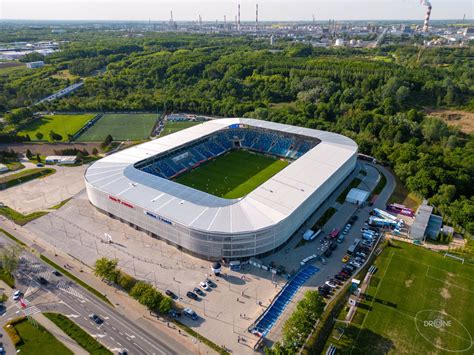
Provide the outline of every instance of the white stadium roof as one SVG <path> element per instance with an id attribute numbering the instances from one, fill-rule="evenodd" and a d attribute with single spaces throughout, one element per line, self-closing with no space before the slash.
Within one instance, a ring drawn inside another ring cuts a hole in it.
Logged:
<path id="1" fill-rule="evenodd" d="M 288 216 L 328 179 L 349 159 L 357 152 L 357 144 L 349 138 L 338 134 L 258 120 L 238 118 L 212 120 L 161 138 L 129 148 L 106 157 L 92 164 L 85 173 L 85 180 L 94 187 L 108 194 L 157 214 L 162 217 L 197 230 L 219 233 L 240 233 L 265 229 L 279 222 Z M 218 197 L 136 169 L 133 165 L 140 161 L 197 139 L 237 123 L 316 138 L 322 141 L 305 154 L 245 196 L 239 199 L 227 199 Z"/>

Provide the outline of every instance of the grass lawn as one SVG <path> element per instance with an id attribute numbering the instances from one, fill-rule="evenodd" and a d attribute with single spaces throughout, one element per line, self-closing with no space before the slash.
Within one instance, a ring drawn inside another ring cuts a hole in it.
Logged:
<path id="1" fill-rule="evenodd" d="M 25 215 L 7 206 L 2 206 L 4 207 L 0 207 L 0 215 L 2 215 L 11 220 L 15 223 L 22 226 L 31 221 L 47 214 L 49 212 L 43 211 L 41 211 L 33 212 L 27 215 Z"/>
<path id="2" fill-rule="evenodd" d="M 185 121 L 183 122 L 175 122 L 167 121 L 164 128 L 160 135 L 160 137 L 162 137 L 179 131 L 202 123 L 202 122 Z"/>
<path id="3" fill-rule="evenodd" d="M 19 172 L 2 177 L 0 177 L 0 191 L 29 181 L 38 178 L 44 177 L 48 175 L 52 174 L 56 172 L 56 170 L 51 168 L 35 168 L 31 169 L 26 169 Z"/>
<path id="4" fill-rule="evenodd" d="M 130 140 L 134 141 L 147 139 L 151 133 L 151 131 L 158 118 L 158 114 L 106 114 L 101 118 L 91 127 L 84 132 L 77 140 L 79 142 L 102 142 L 110 133 L 114 140 Z"/>
<path id="5" fill-rule="evenodd" d="M 4 281 L 8 286 L 13 287 L 15 286 L 15 281 L 13 275 L 12 275 L 4 269 L 0 267 L 0 280 Z"/>
<path id="6" fill-rule="evenodd" d="M 24 63 L 12 62 L 3 62 L 1 63 L 0 64 L 0 75 L 6 75 L 10 73 L 15 71 L 19 71 L 27 69 L 25 64 Z"/>
<path id="7" fill-rule="evenodd" d="M 392 242 L 374 262 L 378 269 L 372 278 L 365 299 L 358 308 L 357 322 L 349 326 L 339 341 L 331 337 L 328 342 L 332 343 L 337 347 L 340 354 L 360 354 L 364 353 L 379 354 L 386 353 L 429 354 L 455 352 L 459 354 L 472 354 L 472 337 L 474 333 L 472 298 L 474 291 L 474 266 L 448 258 L 444 258 L 442 254 L 434 252 L 403 242 Z"/>
<path id="8" fill-rule="evenodd" d="M 39 325 L 37 327 L 33 326 L 30 322 L 25 319 L 14 324 L 14 328 L 15 328 L 22 341 L 17 347 L 17 350 L 24 354 L 32 355 L 36 354 L 40 355 L 49 354 L 59 354 L 63 355 L 72 354 L 74 353 L 66 347 L 52 335 Z"/>
<path id="9" fill-rule="evenodd" d="M 185 173 L 174 180 L 177 182 L 217 196 L 232 199 L 244 196 L 290 164 L 286 161 L 262 155 L 252 153 L 242 150 L 235 150 L 216 158 L 193 170 Z"/>
<path id="10" fill-rule="evenodd" d="M 64 315 L 55 313 L 44 313 L 44 315 L 54 323 L 62 330 L 74 340 L 83 348 L 92 355 L 109 354 L 113 353 L 110 351 L 101 344 L 75 323 Z"/>
<path id="11" fill-rule="evenodd" d="M 416 210 L 421 203 L 422 199 L 413 193 L 410 193 L 407 189 L 395 174 L 394 174 L 396 181 L 396 186 L 393 193 L 389 199 L 389 203 L 397 203 L 405 205 L 405 206 Z"/>
<path id="12" fill-rule="evenodd" d="M 33 121 L 23 128 L 19 133 L 19 135 L 28 135 L 32 140 L 36 140 L 36 133 L 40 131 L 43 135 L 42 139 L 50 141 L 49 134 L 51 130 L 62 136 L 62 141 L 67 141 L 69 134 L 73 135 L 96 115 L 92 114 L 80 114 L 78 115 L 47 115 Z"/>

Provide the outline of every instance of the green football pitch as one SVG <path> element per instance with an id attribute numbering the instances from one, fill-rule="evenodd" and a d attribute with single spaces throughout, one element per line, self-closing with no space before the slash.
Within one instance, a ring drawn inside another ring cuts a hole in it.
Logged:
<path id="1" fill-rule="evenodd" d="M 154 125 L 158 118 L 158 114 L 106 114 L 101 118 L 91 127 L 80 136 L 76 141 L 83 142 L 102 142 L 110 133 L 115 141 L 123 140 L 140 141 L 148 138 Z"/>
<path id="2" fill-rule="evenodd" d="M 289 164 L 287 161 L 267 156 L 252 153 L 242 150 L 235 150 L 214 159 L 191 171 L 185 173 L 174 180 L 177 182 L 211 194 L 216 196 L 230 199 L 243 197 L 287 166 Z"/>
<path id="3" fill-rule="evenodd" d="M 361 301 L 351 324 L 348 328 L 338 324 L 337 327 L 345 332 L 338 341 L 332 335 L 327 343 L 333 343 L 341 354 L 384 354 L 388 353 L 399 354 L 438 354 L 445 353 L 472 354 L 474 349 L 473 337 L 474 333 L 474 309 L 472 301 L 474 294 L 474 266 L 410 244 L 402 242 L 391 242 L 376 260 L 377 271 L 372 277 L 365 299 Z M 344 319 L 343 314 L 338 319 Z"/>
<path id="4" fill-rule="evenodd" d="M 72 135 L 79 131 L 85 124 L 95 116 L 94 114 L 86 114 L 72 115 L 66 114 L 64 115 L 46 115 L 33 121 L 24 127 L 19 133 L 21 135 L 29 135 L 32 140 L 37 139 L 36 134 L 39 132 L 43 134 L 43 140 L 51 140 L 49 136 L 50 130 L 62 136 L 62 141 L 68 140 L 68 134 Z"/>

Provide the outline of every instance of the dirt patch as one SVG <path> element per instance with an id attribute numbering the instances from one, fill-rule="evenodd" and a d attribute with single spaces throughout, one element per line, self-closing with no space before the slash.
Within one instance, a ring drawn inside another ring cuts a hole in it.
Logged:
<path id="1" fill-rule="evenodd" d="M 426 110 L 426 113 L 432 116 L 438 117 L 451 126 L 459 127 L 462 132 L 470 134 L 470 133 L 474 132 L 474 113 L 465 111 L 455 110 Z"/>
<path id="2" fill-rule="evenodd" d="M 86 149 L 90 154 L 94 148 L 100 149 L 100 143 L 47 143 L 43 144 L 13 143 L 8 144 L 0 144 L 0 151 L 10 150 L 11 149 L 18 153 L 25 153 L 29 149 L 33 154 L 48 155 L 54 155 L 56 151 L 65 149 L 69 149 L 76 148 L 82 150 Z"/>
<path id="3" fill-rule="evenodd" d="M 405 280 L 405 287 L 410 288 L 413 282 L 413 280 L 409 279 L 410 280 Z"/>
<path id="4" fill-rule="evenodd" d="M 444 288 L 442 288 L 440 294 L 444 299 L 448 299 L 452 297 L 451 296 L 448 289 Z"/>
<path id="5" fill-rule="evenodd" d="M 15 67 L 20 66 L 24 66 L 24 64 L 22 63 L 10 61 L 8 62 L 0 62 L 0 69 L 3 68 Z"/>

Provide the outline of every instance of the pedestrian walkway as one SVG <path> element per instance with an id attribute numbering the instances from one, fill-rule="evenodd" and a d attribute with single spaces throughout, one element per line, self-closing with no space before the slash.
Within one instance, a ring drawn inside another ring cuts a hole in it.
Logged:
<path id="1" fill-rule="evenodd" d="M 303 286 L 306 281 L 319 271 L 319 269 L 313 265 L 309 265 L 297 271 L 299 272 L 283 287 L 281 292 L 277 295 L 273 302 L 257 321 L 255 326 L 252 331 L 257 332 L 264 336 L 268 333 L 285 309 L 299 289 Z"/>

